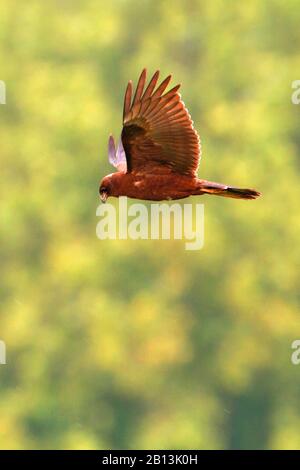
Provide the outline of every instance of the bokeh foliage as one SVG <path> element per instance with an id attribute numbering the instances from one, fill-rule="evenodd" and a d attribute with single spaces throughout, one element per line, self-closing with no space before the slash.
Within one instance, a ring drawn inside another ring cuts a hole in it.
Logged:
<path id="1" fill-rule="evenodd" d="M 300 335 L 299 287 L 300 237 L 299 200 L 300 106 L 291 105 L 292 81 L 300 78 L 300 8 L 297 0 L 275 0 L 243 2 L 191 0 L 37 1 L 2 0 L 0 26 L 1 79 L 7 83 L 7 104 L 0 106 L 1 176 L 0 277 L 1 300 L 0 337 L 7 344 L 7 365 L 0 367 L 0 448 L 300 448 L 300 368 L 291 364 L 291 342 Z M 264 198 L 251 202 L 205 197 L 205 246 L 201 252 L 187 252 L 180 241 L 99 241 L 95 236 L 98 180 L 111 170 L 107 162 L 106 147 L 109 132 L 120 133 L 123 92 L 129 78 L 135 79 L 145 65 L 152 74 L 158 67 L 163 74 L 173 73 L 175 82 L 182 82 L 182 94 L 202 138 L 203 156 L 199 174 L 206 179 L 261 189 Z"/>

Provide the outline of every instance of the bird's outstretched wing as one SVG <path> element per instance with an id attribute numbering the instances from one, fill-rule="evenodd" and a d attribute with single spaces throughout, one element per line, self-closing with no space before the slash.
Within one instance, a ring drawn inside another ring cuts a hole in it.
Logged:
<path id="1" fill-rule="evenodd" d="M 163 94 L 171 79 L 169 75 L 155 90 L 159 76 L 159 70 L 154 74 L 145 91 L 144 90 L 146 79 L 146 69 L 144 69 L 139 79 L 133 99 L 132 98 L 132 81 L 128 83 L 124 100 L 123 121 L 122 140 L 127 162 L 127 171 L 153 171 L 157 172 L 164 171 L 164 168 L 168 168 L 177 173 L 188 175 L 195 175 L 198 168 L 201 153 L 199 136 L 193 126 L 193 122 L 178 92 L 180 84 Z"/>
<path id="2" fill-rule="evenodd" d="M 116 149 L 116 147 L 114 139 L 112 135 L 110 135 L 108 143 L 108 155 L 109 163 L 115 167 L 119 171 L 121 171 L 126 172 L 127 168 L 127 164 L 126 159 L 125 152 L 123 147 L 121 137 L 119 141 Z"/>

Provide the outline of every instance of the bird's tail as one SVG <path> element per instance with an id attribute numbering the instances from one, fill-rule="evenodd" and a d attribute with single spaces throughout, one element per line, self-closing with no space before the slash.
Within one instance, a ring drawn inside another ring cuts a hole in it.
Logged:
<path id="1" fill-rule="evenodd" d="M 261 193 L 253 189 L 249 189 L 237 188 L 228 186 L 218 183 L 211 182 L 201 180 L 201 191 L 204 193 L 231 198 L 242 199 L 255 199 L 261 195 Z"/>

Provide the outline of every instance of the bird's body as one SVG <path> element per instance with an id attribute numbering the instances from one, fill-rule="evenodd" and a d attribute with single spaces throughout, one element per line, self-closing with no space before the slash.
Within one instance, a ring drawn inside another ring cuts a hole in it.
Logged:
<path id="1" fill-rule="evenodd" d="M 107 184 L 105 177 L 103 180 L 104 187 L 110 186 L 110 196 L 116 197 L 125 196 L 136 199 L 157 201 L 182 199 L 193 195 L 212 194 L 235 198 L 241 198 L 240 191 L 243 191 L 244 199 L 253 199 L 257 196 L 257 192 L 253 190 L 241 190 L 237 188 L 232 188 L 222 184 L 202 180 L 196 177 L 191 177 L 174 173 L 170 170 L 166 169 L 164 173 L 157 174 L 153 173 L 133 172 L 128 173 L 118 172 L 108 175 Z"/>
<path id="2" fill-rule="evenodd" d="M 199 190 L 199 180 L 183 175 L 179 175 L 166 168 L 164 173 L 155 174 L 157 173 L 130 172 L 130 173 L 117 172 L 110 175 L 111 190 L 110 193 L 111 196 L 127 196 L 131 198 L 137 199 L 158 201 L 163 200 L 170 200 L 184 198 L 192 194 L 203 194 Z"/>
<path id="3" fill-rule="evenodd" d="M 109 196 L 126 196 L 137 199 L 158 201 L 179 199 L 194 195 L 213 194 L 226 197 L 242 199 L 254 199 L 260 195 L 256 190 L 235 188 L 222 184 L 203 180 L 196 177 L 201 154 L 200 139 L 194 128 L 189 114 L 178 92 L 179 84 L 163 95 L 171 77 L 167 77 L 155 91 L 159 73 L 155 72 L 145 92 L 146 70 L 143 70 L 137 85 L 136 92 L 132 100 L 132 82 L 128 82 L 124 103 L 122 135 L 117 150 L 112 135 L 109 140 L 109 160 L 119 171 L 106 176 L 101 182 L 99 192 L 104 203 Z"/>

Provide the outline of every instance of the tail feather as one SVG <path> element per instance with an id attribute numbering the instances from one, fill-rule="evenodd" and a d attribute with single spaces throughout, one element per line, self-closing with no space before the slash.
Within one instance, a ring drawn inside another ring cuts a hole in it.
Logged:
<path id="1" fill-rule="evenodd" d="M 241 199 L 255 199 L 260 196 L 261 196 L 261 193 L 253 189 L 244 189 L 238 188 L 228 187 L 226 191 L 226 194 L 222 194 L 226 197 L 229 197 Z"/>
<path id="2" fill-rule="evenodd" d="M 259 197 L 261 193 L 253 189 L 236 188 L 224 185 L 217 183 L 209 182 L 205 182 L 201 188 L 204 193 L 211 194 L 224 197 L 240 199 L 255 199 Z"/>

